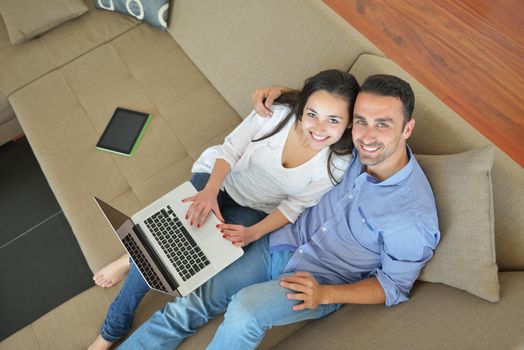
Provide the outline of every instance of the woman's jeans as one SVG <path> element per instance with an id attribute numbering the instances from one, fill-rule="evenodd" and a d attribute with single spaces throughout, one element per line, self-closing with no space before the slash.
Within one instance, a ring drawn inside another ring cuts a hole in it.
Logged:
<path id="1" fill-rule="evenodd" d="M 130 271 L 118 295 L 110 306 L 103 324 L 100 331 L 100 335 L 106 340 L 111 342 L 115 342 L 124 336 L 129 332 L 133 319 L 135 311 L 142 299 L 149 290 L 149 288 L 134 263 L 130 259 Z M 220 191 L 217 198 L 219 207 L 226 223 L 239 224 L 246 226 L 251 226 L 263 219 L 266 215 L 265 213 L 238 205 L 226 192 Z M 209 179 L 210 175 L 205 173 L 195 173 L 190 181 L 198 191 L 202 190 Z"/>
<path id="2" fill-rule="evenodd" d="M 267 331 L 274 326 L 286 325 L 308 319 L 318 319 L 338 309 L 340 305 L 320 305 L 316 308 L 296 311 L 291 308 L 301 301 L 287 298 L 287 294 L 293 292 L 280 286 L 279 282 L 285 268 L 294 252 L 287 251 L 270 252 L 268 234 L 247 246 L 243 256 L 186 297 L 177 298 L 170 302 L 161 310 L 154 313 L 150 319 L 140 327 L 120 346 L 118 350 L 157 349 L 174 349 L 187 337 L 193 334 L 204 324 L 226 311 L 224 319 L 207 348 L 219 350 L 240 349 L 244 350 L 257 348 Z"/>

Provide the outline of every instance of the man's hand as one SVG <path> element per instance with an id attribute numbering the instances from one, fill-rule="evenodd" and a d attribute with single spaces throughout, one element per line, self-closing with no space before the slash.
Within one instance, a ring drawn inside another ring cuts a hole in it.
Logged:
<path id="1" fill-rule="evenodd" d="M 277 99 L 281 94 L 289 89 L 283 86 L 270 86 L 259 89 L 256 89 L 252 96 L 252 100 L 254 107 L 255 111 L 261 116 L 266 117 L 272 117 L 272 112 L 270 109 L 275 99 Z"/>
<path id="2" fill-rule="evenodd" d="M 325 298 L 326 286 L 319 284 L 313 276 L 308 272 L 296 272 L 295 274 L 281 278 L 280 286 L 300 293 L 291 293 L 287 294 L 287 299 L 302 300 L 303 303 L 293 306 L 292 309 L 296 311 L 308 308 L 313 309 L 325 303 Z"/>
<path id="3" fill-rule="evenodd" d="M 216 191 L 211 190 L 206 187 L 204 190 L 199 192 L 194 196 L 189 197 L 182 200 L 182 202 L 186 202 L 191 201 L 193 202 L 189 208 L 186 214 L 186 220 L 190 220 L 191 225 L 197 222 L 197 227 L 201 227 L 210 210 L 214 212 L 217 218 L 222 222 L 224 222 L 224 220 L 219 209 L 217 199 L 217 195 Z"/>
<path id="4" fill-rule="evenodd" d="M 261 237 L 250 227 L 246 227 L 242 225 L 224 224 L 216 225 L 222 232 L 224 238 L 232 242 L 236 246 L 241 247 L 245 246 Z"/>

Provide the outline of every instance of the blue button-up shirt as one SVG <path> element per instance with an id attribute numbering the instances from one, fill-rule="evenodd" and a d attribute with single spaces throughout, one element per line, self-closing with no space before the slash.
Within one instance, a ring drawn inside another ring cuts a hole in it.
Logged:
<path id="1" fill-rule="evenodd" d="M 270 234 L 270 247 L 271 251 L 290 250 L 294 252 L 284 272 L 310 271 L 320 283 L 331 284 L 353 283 L 375 275 L 384 290 L 386 297 L 386 305 L 390 306 L 408 300 L 408 295 L 423 266 L 431 258 L 440 238 L 435 200 L 430 185 L 422 170 L 408 147 L 409 163 L 395 174 L 384 181 L 380 181 L 365 172 L 356 152 L 352 161 L 344 176 L 342 182 L 321 198 L 317 205 L 306 210 L 293 225 L 288 225 Z"/>

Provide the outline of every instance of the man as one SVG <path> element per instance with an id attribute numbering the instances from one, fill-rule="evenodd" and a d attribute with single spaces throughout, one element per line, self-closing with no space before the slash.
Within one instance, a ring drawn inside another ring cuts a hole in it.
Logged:
<path id="1" fill-rule="evenodd" d="M 406 143 L 416 123 L 411 117 L 414 105 L 414 96 L 409 84 L 399 78 L 387 75 L 374 75 L 365 80 L 355 103 L 352 132 L 355 148 L 354 157 L 341 183 L 324 196 L 317 205 L 305 211 L 294 225 L 288 225 L 253 243 L 246 248 L 244 256 L 187 297 L 176 299 L 157 312 L 122 345 L 123 349 L 145 349 L 174 348 L 209 320 L 226 311 L 225 317 L 208 349 L 255 349 L 271 327 L 322 317 L 336 310 L 344 303 L 393 305 L 408 300 L 408 295 L 424 264 L 431 258 L 440 238 L 434 198 L 428 182 Z M 254 95 L 258 113 L 267 113 L 273 98 L 282 90 L 267 88 Z"/>

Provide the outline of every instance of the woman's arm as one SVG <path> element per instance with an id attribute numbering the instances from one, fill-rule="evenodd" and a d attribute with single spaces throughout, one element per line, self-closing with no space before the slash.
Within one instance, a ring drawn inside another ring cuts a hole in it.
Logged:
<path id="1" fill-rule="evenodd" d="M 214 166 L 210 177 L 204 189 L 205 190 L 209 190 L 214 192 L 216 198 L 221 187 L 223 182 L 231 170 L 229 163 L 223 159 L 217 159 Z"/>
<path id="2" fill-rule="evenodd" d="M 254 111 L 226 137 L 223 144 L 217 147 L 213 147 L 217 153 L 213 156 L 215 160 L 208 182 L 203 190 L 194 196 L 183 199 L 183 202 L 193 201 L 186 214 L 186 219 L 190 219 L 190 225 L 197 224 L 197 226 L 201 226 L 211 209 L 214 212 L 218 219 L 223 222 L 224 220 L 218 207 L 217 196 L 222 184 L 227 176 L 244 154 L 251 143 L 253 138 L 262 130 L 264 125 L 272 124 L 260 117 Z"/>
<path id="3" fill-rule="evenodd" d="M 197 227 L 200 227 L 203 223 L 209 212 L 209 211 L 213 211 L 218 219 L 222 222 L 224 222 L 217 200 L 217 196 L 224 180 L 231 170 L 229 163 L 222 159 L 217 159 L 209 179 L 204 189 L 193 196 L 183 199 L 182 202 L 186 202 L 191 201 L 192 203 L 186 214 L 186 220 L 190 220 L 191 225 L 197 222 Z"/>
<path id="4" fill-rule="evenodd" d="M 291 222 L 284 216 L 280 210 L 276 209 L 275 210 L 259 222 L 251 227 L 251 228 L 255 235 L 259 238 Z"/>
<path id="5" fill-rule="evenodd" d="M 277 209 L 275 210 L 255 225 L 248 227 L 240 225 L 224 224 L 218 225 L 224 235 L 224 237 L 232 242 L 235 246 L 244 246 L 281 227 L 291 222 Z"/>

